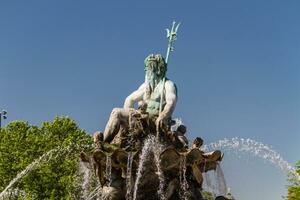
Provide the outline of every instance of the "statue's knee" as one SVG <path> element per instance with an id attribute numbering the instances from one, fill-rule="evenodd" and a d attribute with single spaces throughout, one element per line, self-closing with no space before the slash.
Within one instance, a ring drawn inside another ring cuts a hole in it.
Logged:
<path id="1" fill-rule="evenodd" d="M 111 117 L 114 118 L 119 118 L 121 110 L 120 108 L 114 108 L 111 113 Z"/>

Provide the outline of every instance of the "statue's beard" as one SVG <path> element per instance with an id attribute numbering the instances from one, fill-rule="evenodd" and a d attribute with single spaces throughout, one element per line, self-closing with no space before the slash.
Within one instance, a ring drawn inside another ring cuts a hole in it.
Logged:
<path id="1" fill-rule="evenodd" d="M 146 74 L 145 80 L 146 84 L 150 86 L 153 91 L 159 82 L 159 78 L 157 74 L 155 72 L 151 71 L 147 71 Z"/>
<path id="2" fill-rule="evenodd" d="M 153 92 L 155 88 L 158 84 L 160 80 L 160 79 L 156 73 L 152 71 L 148 70 L 150 71 L 146 71 L 145 82 L 147 87 L 146 92 L 146 96 L 152 95 L 150 94 Z"/>

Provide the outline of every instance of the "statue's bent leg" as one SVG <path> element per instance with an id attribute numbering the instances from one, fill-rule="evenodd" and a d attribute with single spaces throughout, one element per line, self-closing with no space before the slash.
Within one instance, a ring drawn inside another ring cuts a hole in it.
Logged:
<path id="1" fill-rule="evenodd" d="M 111 113 L 109 120 L 107 123 L 104 133 L 104 142 L 111 142 L 118 132 L 121 124 L 124 123 L 128 123 L 129 114 L 128 111 L 122 108 L 114 108 Z"/>

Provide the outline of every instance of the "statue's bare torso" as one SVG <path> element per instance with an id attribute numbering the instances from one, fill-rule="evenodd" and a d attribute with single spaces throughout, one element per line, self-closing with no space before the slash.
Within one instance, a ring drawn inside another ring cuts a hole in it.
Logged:
<path id="1" fill-rule="evenodd" d="M 163 85 L 163 81 L 160 81 L 154 89 L 154 91 L 149 95 L 146 94 L 147 90 L 146 89 L 146 84 L 144 83 L 135 91 L 128 96 L 125 101 L 124 105 L 124 109 L 126 109 L 133 108 L 135 102 L 142 102 L 147 104 L 147 112 L 148 112 L 150 116 L 159 116 L 159 112 L 161 97 L 161 95 L 163 95 L 162 100 L 162 107 L 163 109 L 161 114 L 163 118 L 167 118 L 171 117 L 172 113 L 174 110 L 176 105 L 177 97 L 177 93 L 175 84 L 171 81 L 167 79 Z"/>

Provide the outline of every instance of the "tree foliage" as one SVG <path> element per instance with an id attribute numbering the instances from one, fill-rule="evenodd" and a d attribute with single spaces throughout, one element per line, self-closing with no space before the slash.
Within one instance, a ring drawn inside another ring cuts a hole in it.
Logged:
<path id="1" fill-rule="evenodd" d="M 290 181 L 290 186 L 288 188 L 288 200 L 300 200 L 300 185 L 299 180 L 292 179 L 288 180 Z M 300 160 L 299 160 L 296 166 L 296 171 L 299 176 L 300 176 Z"/>
<path id="2" fill-rule="evenodd" d="M 84 131 L 78 128 L 74 120 L 67 117 L 57 117 L 51 122 L 44 122 L 41 127 L 34 126 L 22 121 L 17 121 L 9 123 L 6 127 L 0 130 L 0 191 L 3 191 L 13 178 L 36 159 L 53 149 L 60 149 L 49 156 L 46 161 L 41 163 L 14 185 L 14 188 L 24 191 L 26 195 L 21 198 L 30 199 L 72 199 L 76 190 L 76 176 L 78 164 L 78 154 L 83 148 L 87 148 L 92 142 L 92 138 Z"/>
<path id="3" fill-rule="evenodd" d="M 205 192 L 207 191 L 203 192 L 202 191 L 202 195 L 205 200 L 214 200 L 213 194 L 209 192 Z"/>

